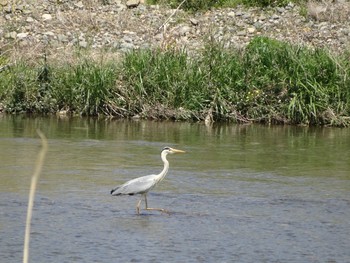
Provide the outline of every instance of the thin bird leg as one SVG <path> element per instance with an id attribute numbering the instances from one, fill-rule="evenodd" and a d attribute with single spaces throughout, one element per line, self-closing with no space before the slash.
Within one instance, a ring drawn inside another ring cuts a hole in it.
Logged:
<path id="1" fill-rule="evenodd" d="M 169 211 L 166 210 L 161 208 L 149 208 L 148 206 L 147 197 L 148 196 L 144 195 L 145 201 L 145 209 L 148 210 L 158 211 L 163 212 L 169 214 Z"/>
<path id="2" fill-rule="evenodd" d="M 142 197 L 138 202 L 136 207 L 137 213 L 138 214 L 140 214 L 140 205 L 142 201 Z"/>

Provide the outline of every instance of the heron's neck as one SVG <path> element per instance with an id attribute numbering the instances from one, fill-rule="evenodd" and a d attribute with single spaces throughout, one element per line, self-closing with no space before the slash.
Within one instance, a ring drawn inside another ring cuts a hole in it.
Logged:
<path id="1" fill-rule="evenodd" d="M 161 156 L 161 158 L 164 164 L 164 167 L 162 171 L 159 175 L 158 178 L 158 182 L 162 181 L 166 175 L 168 171 L 169 167 L 169 163 L 166 158 L 166 154 L 162 153 Z"/>

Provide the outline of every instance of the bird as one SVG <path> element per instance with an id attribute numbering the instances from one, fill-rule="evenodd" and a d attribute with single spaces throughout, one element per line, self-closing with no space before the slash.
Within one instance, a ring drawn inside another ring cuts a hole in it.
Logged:
<path id="1" fill-rule="evenodd" d="M 140 207 L 143 197 L 145 202 L 145 210 L 154 210 L 166 213 L 170 213 L 166 210 L 161 208 L 152 208 L 148 207 L 147 196 L 148 192 L 153 189 L 156 185 L 162 181 L 166 175 L 169 169 L 169 163 L 166 157 L 168 154 L 181 153 L 185 153 L 185 151 L 176 149 L 169 147 L 164 147 L 161 152 L 161 160 L 163 161 L 164 167 L 162 171 L 158 174 L 154 174 L 140 177 L 130 180 L 121 185 L 114 188 L 110 192 L 112 196 L 129 195 L 135 195 L 139 194 L 142 195 L 140 200 L 137 202 L 136 209 L 138 216 L 140 213 Z"/>

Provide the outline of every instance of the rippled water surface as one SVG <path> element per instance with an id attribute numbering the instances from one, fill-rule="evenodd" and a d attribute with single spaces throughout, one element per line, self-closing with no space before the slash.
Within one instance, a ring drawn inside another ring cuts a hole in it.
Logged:
<path id="1" fill-rule="evenodd" d="M 35 202 L 30 247 L 30 262 L 37 262 L 350 262 L 350 129 L 345 129 L 242 125 L 215 125 L 209 128 L 201 124 L 131 121 L 111 121 L 86 119 L 27 118 L 2 115 L 0 122 L 0 262 L 20 262 L 22 258 L 26 211 L 30 180 L 40 146 L 40 141 L 35 131 L 39 127 L 49 139 L 49 150 L 40 180 Z M 144 211 L 138 216 L 135 209 L 139 196 L 113 197 L 108 194 L 111 188 L 132 178 L 158 172 L 162 169 L 159 153 L 164 146 L 172 146 L 188 153 L 169 156 L 170 170 L 165 180 L 148 195 L 150 206 L 166 208 L 171 211 L 170 216 L 156 211 Z"/>

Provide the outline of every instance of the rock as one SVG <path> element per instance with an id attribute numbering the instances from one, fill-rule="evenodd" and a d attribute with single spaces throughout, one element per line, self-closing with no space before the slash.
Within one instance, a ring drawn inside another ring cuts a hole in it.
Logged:
<path id="1" fill-rule="evenodd" d="M 0 5 L 3 6 L 7 6 L 8 2 L 7 0 L 0 0 Z"/>
<path id="2" fill-rule="evenodd" d="M 27 17 L 26 22 L 30 23 L 34 22 L 34 19 L 31 17 Z"/>
<path id="3" fill-rule="evenodd" d="M 126 9 L 127 9 L 126 5 L 119 3 L 117 4 L 116 4 L 115 8 L 116 12 L 120 12 Z"/>
<path id="4" fill-rule="evenodd" d="M 259 30 L 259 29 L 263 28 L 263 24 L 259 22 L 255 22 L 253 25 L 255 28 Z"/>
<path id="5" fill-rule="evenodd" d="M 17 13 L 18 12 L 22 12 L 24 8 L 23 5 L 17 5 L 15 9 Z"/>
<path id="6" fill-rule="evenodd" d="M 187 25 L 180 27 L 180 29 L 178 31 L 179 35 L 183 36 L 187 34 L 191 31 L 191 28 L 188 26 Z"/>
<path id="7" fill-rule="evenodd" d="M 289 2 L 287 6 L 290 10 L 291 9 L 295 7 L 295 4 L 291 2 Z"/>
<path id="8" fill-rule="evenodd" d="M 23 39 L 27 37 L 28 35 L 28 33 L 19 33 L 15 36 L 19 39 Z"/>
<path id="9" fill-rule="evenodd" d="M 248 27 L 247 29 L 248 33 L 250 33 L 251 34 L 256 32 L 256 28 L 252 27 Z"/>
<path id="10" fill-rule="evenodd" d="M 132 38 L 128 36 L 124 36 L 123 39 L 123 41 L 128 43 L 132 43 Z"/>
<path id="11" fill-rule="evenodd" d="M 44 35 L 51 37 L 54 37 L 55 35 L 55 33 L 51 31 L 46 31 L 48 32 L 44 32 Z"/>
<path id="12" fill-rule="evenodd" d="M 7 39 L 16 39 L 17 35 L 18 34 L 14 31 L 8 33 L 6 33 L 4 37 Z"/>
<path id="13" fill-rule="evenodd" d="M 282 7 L 278 7 L 276 8 L 277 12 L 282 13 L 286 10 Z"/>
<path id="14" fill-rule="evenodd" d="M 25 15 L 29 15 L 32 14 L 32 11 L 28 9 L 25 9 L 21 12 Z"/>
<path id="15" fill-rule="evenodd" d="M 281 17 L 276 14 L 273 14 L 271 17 L 271 19 L 276 20 L 280 18 Z"/>
<path id="16" fill-rule="evenodd" d="M 231 17 L 235 17 L 236 15 L 234 11 L 229 11 L 231 12 L 227 13 L 227 16 Z"/>
<path id="17" fill-rule="evenodd" d="M 74 6 L 80 9 L 82 9 L 84 6 L 82 2 L 83 1 L 79 1 L 79 2 L 74 4 Z"/>
<path id="18" fill-rule="evenodd" d="M 121 47 L 119 48 L 123 51 L 128 51 L 134 49 L 135 47 L 133 43 L 122 42 L 119 47 Z"/>
<path id="19" fill-rule="evenodd" d="M 235 34 L 238 36 L 246 36 L 246 31 L 244 30 L 240 30 L 242 31 L 239 31 Z"/>
<path id="20" fill-rule="evenodd" d="M 80 40 L 79 43 L 79 47 L 84 48 L 85 48 L 89 45 L 88 44 L 85 40 Z"/>
<path id="21" fill-rule="evenodd" d="M 154 38 L 156 41 L 160 41 L 163 40 L 164 37 L 162 33 L 160 33 L 156 35 L 155 34 Z"/>
<path id="22" fill-rule="evenodd" d="M 197 19 L 193 18 L 191 18 L 190 21 L 191 24 L 195 26 L 197 26 L 199 23 Z"/>
<path id="23" fill-rule="evenodd" d="M 58 40 L 58 41 L 66 43 L 64 42 L 68 42 L 68 37 L 62 34 L 58 34 L 57 38 Z"/>
<path id="24" fill-rule="evenodd" d="M 245 19 L 248 19 L 252 16 L 248 13 L 245 13 L 242 17 Z"/>
<path id="25" fill-rule="evenodd" d="M 12 13 L 12 9 L 11 5 L 7 5 L 4 9 L 3 7 L 4 12 L 8 14 L 11 13 Z"/>
<path id="26" fill-rule="evenodd" d="M 44 21 L 48 21 L 52 20 L 52 15 L 50 14 L 43 14 L 42 17 L 43 22 Z"/>
<path id="27" fill-rule="evenodd" d="M 140 4 L 140 0 L 128 0 L 126 3 L 127 8 L 135 8 Z"/>

